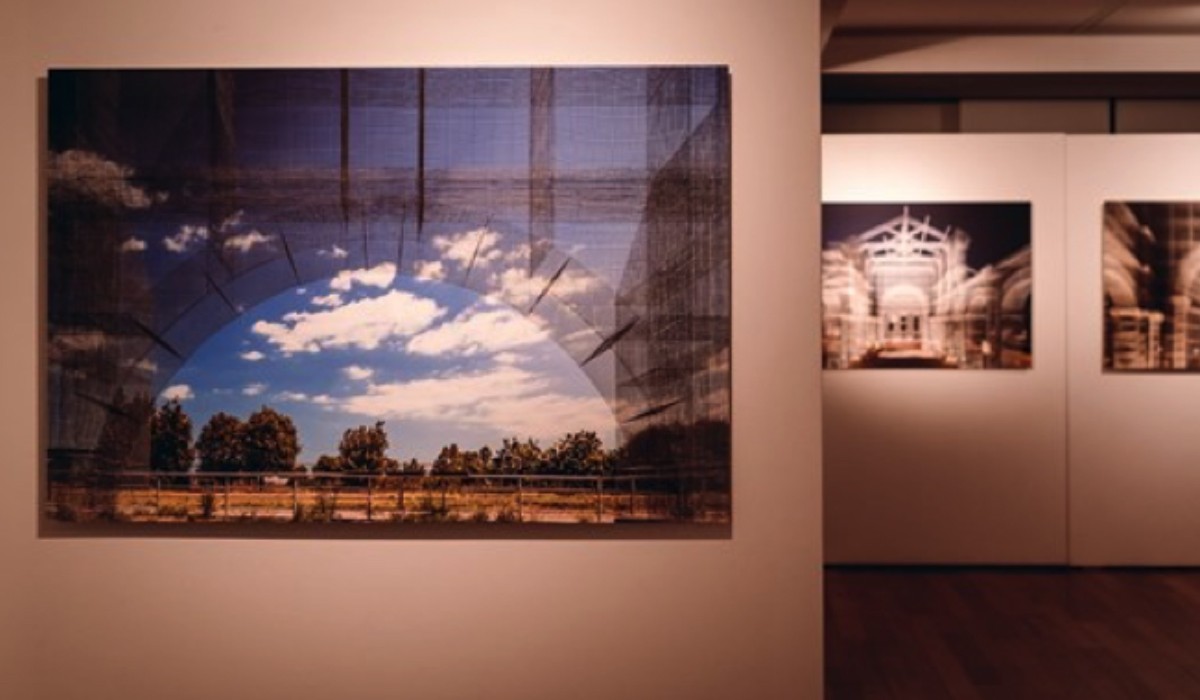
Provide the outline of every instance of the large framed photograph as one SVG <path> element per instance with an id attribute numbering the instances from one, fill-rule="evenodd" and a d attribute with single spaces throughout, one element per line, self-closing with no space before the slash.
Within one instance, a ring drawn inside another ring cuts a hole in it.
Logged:
<path id="1" fill-rule="evenodd" d="M 1103 368 L 1107 371 L 1200 371 L 1200 202 L 1196 201 L 1108 201 L 1103 206 Z"/>
<path id="2" fill-rule="evenodd" d="M 52 70 L 48 79 L 46 420 L 48 441 L 44 514 L 56 521 L 184 522 L 531 523 L 729 523 L 730 515 L 730 77 L 724 67 L 501 68 L 498 69 Z"/>
<path id="3" fill-rule="evenodd" d="M 822 252 L 823 364 L 826 369 L 909 368 L 942 369 L 993 369 L 1032 367 L 1032 289 L 1031 210 L 1029 203 L 968 202 L 964 203 L 826 203 L 822 210 Z"/>

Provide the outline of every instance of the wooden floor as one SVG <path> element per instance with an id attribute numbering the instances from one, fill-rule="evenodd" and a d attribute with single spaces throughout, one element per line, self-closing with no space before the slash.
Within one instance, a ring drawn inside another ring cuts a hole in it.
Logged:
<path id="1" fill-rule="evenodd" d="M 831 568 L 826 571 L 826 697 L 831 700 L 977 698 L 1012 700 L 1074 698 L 1091 700 L 1200 699 L 1200 571 L 1187 570 L 940 568 Z"/>

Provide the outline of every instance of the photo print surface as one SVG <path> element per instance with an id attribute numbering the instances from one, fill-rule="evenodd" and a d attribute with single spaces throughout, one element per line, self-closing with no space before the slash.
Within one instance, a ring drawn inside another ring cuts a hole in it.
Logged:
<path id="1" fill-rule="evenodd" d="M 227 70 L 52 70 L 48 82 L 47 435 L 45 516 L 56 521 L 183 522 L 337 522 L 403 526 L 431 523 L 728 523 L 730 519 L 730 112 L 728 71 L 722 67 L 607 68 Z"/>
<path id="2" fill-rule="evenodd" d="M 907 368 L 938 369 L 986 369 L 1027 368 L 1032 367 L 1032 297 L 1031 206 L 1026 203 L 826 203 L 822 210 L 822 251 L 823 367 L 830 369 Z"/>
<path id="3" fill-rule="evenodd" d="M 1107 371 L 1200 371 L 1200 201 L 1127 202 L 1113 201 L 1103 205 L 1103 368 Z"/>

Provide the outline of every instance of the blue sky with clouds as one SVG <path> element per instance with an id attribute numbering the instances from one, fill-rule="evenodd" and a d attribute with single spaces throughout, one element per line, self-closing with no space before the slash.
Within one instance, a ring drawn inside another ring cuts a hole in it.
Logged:
<path id="1" fill-rule="evenodd" d="M 221 410 L 244 418 L 265 403 L 295 419 L 303 446 L 300 462 L 311 463 L 321 454 L 334 452 L 344 429 L 384 419 L 392 445 L 389 452 L 394 458 L 431 460 L 442 446 L 454 442 L 467 449 L 496 444 L 505 436 L 533 437 L 545 445 L 569 430 L 595 430 L 609 447 L 614 445 L 615 424 L 609 408 L 587 378 L 537 321 L 494 299 L 440 281 L 398 276 L 391 262 L 371 268 L 344 271 L 334 278 L 287 291 L 252 308 L 209 339 L 172 378 L 162 396 L 181 398 L 198 431 L 212 414 Z"/>
<path id="2" fill-rule="evenodd" d="M 384 419 L 393 441 L 392 457 L 430 459 L 449 441 L 472 449 L 514 435 L 550 442 L 570 430 L 595 429 L 610 447 L 616 433 L 611 409 L 541 323 L 549 323 L 575 359 L 587 358 L 619 324 L 615 290 L 622 285 L 650 189 L 650 174 L 722 101 L 723 68 L 660 71 L 624 68 L 555 69 L 549 111 L 556 196 L 553 256 L 531 250 L 532 203 L 519 179 L 532 175 L 535 91 L 547 75 L 520 68 L 409 70 L 299 70 L 55 72 L 50 77 L 49 180 L 55 190 L 123 213 L 119 248 L 134 290 L 148 282 L 155 304 L 150 326 L 189 360 L 172 377 L 162 377 L 152 356 L 123 358 L 143 386 L 147 382 L 182 400 L 198 429 L 217 410 L 245 417 L 265 403 L 291 414 L 299 426 L 305 464 L 334 449 L 344 429 Z M 289 279 L 340 273 L 244 309 L 243 271 L 273 268 Z M 589 362 L 586 370 L 611 396 L 616 392 L 617 360 L 610 351 Z M 115 76 L 120 78 L 120 99 L 79 109 L 93 79 L 104 94 Z M 233 261 L 217 278 L 226 293 L 194 303 L 191 294 L 217 286 L 204 267 L 213 260 Z M 190 320 L 223 318 L 231 306 L 238 317 L 195 349 L 209 328 Z M 448 185 L 444 192 L 423 182 L 426 174 Z M 209 118 L 214 107 L 224 116 L 219 126 Z M 488 290 L 485 298 L 455 284 Z M 419 222 L 415 241 L 404 225 Z M 206 317 L 204 303 L 220 310 Z"/>

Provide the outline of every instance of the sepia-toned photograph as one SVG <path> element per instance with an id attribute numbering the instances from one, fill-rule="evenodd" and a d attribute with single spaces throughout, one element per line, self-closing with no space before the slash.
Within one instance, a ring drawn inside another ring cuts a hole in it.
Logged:
<path id="1" fill-rule="evenodd" d="M 822 210 L 822 318 L 823 366 L 827 369 L 1019 369 L 1032 367 L 1032 295 L 1031 206 L 1027 203 L 826 203 Z"/>
<path id="2" fill-rule="evenodd" d="M 1174 202 L 1106 202 L 1103 211 L 1103 369 L 1113 371 L 1200 371 L 1200 227 L 1200 202 L 1178 201 Z"/>
<path id="3" fill-rule="evenodd" d="M 48 81 L 46 368 L 47 445 L 44 514 L 56 521 L 408 523 L 728 523 L 730 519 L 730 111 L 728 70 L 723 67 L 588 68 L 153 70 L 53 70 Z"/>

